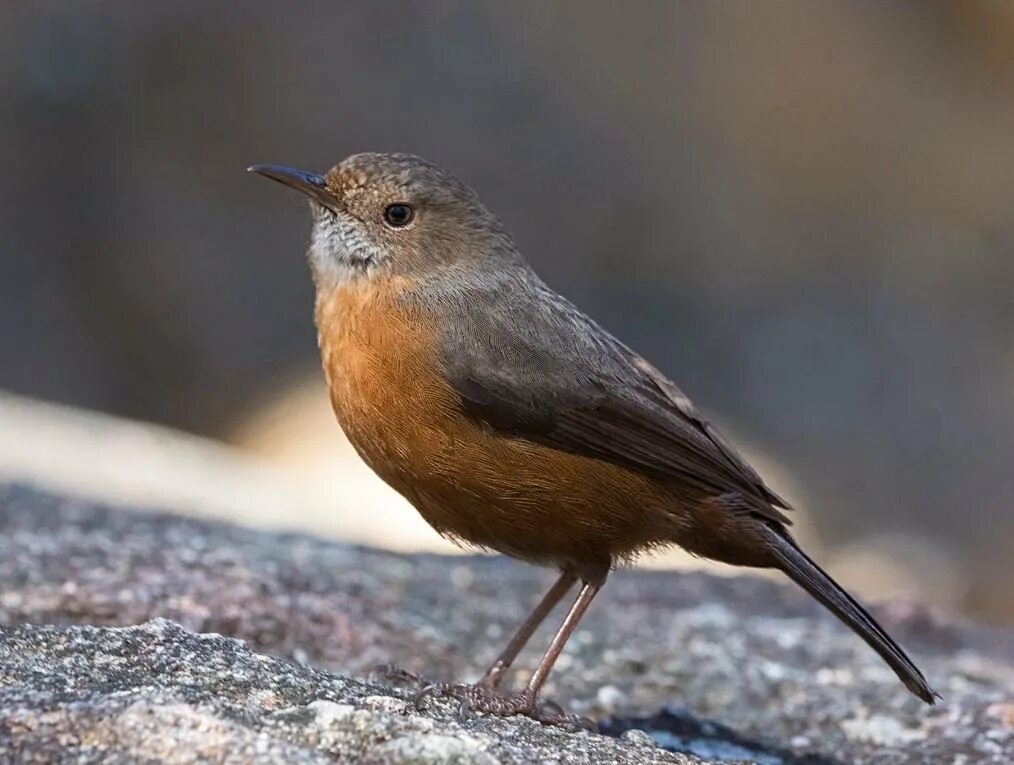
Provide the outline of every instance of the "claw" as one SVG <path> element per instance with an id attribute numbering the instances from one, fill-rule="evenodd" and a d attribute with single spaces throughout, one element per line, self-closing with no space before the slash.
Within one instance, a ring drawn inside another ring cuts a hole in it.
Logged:
<path id="1" fill-rule="evenodd" d="M 598 732 L 598 726 L 596 722 L 590 718 L 579 715 L 566 713 L 561 713 L 545 715 L 540 713 L 535 719 L 544 724 L 577 729 L 582 729 L 592 732 Z"/>
<path id="2" fill-rule="evenodd" d="M 586 717 L 569 713 L 557 702 L 547 699 L 539 704 L 532 715 L 535 719 L 544 724 L 585 729 L 595 733 L 598 729 L 598 724 L 593 720 Z"/>
<path id="3" fill-rule="evenodd" d="M 394 683 L 409 683 L 418 685 L 423 683 L 423 679 L 420 675 L 390 663 L 381 663 L 373 666 L 369 674 L 370 681 L 384 680 Z"/>
<path id="4" fill-rule="evenodd" d="M 549 710 L 552 715 L 559 717 L 565 716 L 567 714 L 563 707 L 558 703 L 550 699 L 546 699 L 539 704 L 536 710 L 539 715 L 541 716 L 545 710 Z"/>
<path id="5" fill-rule="evenodd" d="M 442 684 L 428 684 L 421 689 L 416 695 L 413 700 L 414 707 L 417 711 L 421 711 L 423 709 L 424 703 L 428 698 L 436 694 L 441 690 L 440 685 Z"/>
<path id="6" fill-rule="evenodd" d="M 537 706 L 536 701 L 528 692 L 524 691 L 512 696 L 501 696 L 481 683 L 475 685 L 435 683 L 426 686 L 414 697 L 415 709 L 421 710 L 425 702 L 432 697 L 438 695 L 450 696 L 459 699 L 458 715 L 460 719 L 465 719 L 472 713 L 480 713 L 499 716 L 525 715 L 545 724 L 597 730 L 596 724 L 587 718 L 566 713 L 560 705 L 549 700 Z"/>

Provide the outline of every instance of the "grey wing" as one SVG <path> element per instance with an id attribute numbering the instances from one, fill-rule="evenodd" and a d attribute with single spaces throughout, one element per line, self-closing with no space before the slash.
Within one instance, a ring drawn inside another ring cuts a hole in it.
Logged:
<path id="1" fill-rule="evenodd" d="M 764 484 L 760 477 L 695 409 L 689 399 L 667 378 L 560 296 L 539 283 L 526 282 L 524 288 L 485 294 L 464 304 L 485 306 L 481 314 L 463 309 L 443 325 L 450 328 L 443 337 L 444 374 L 461 399 L 462 411 L 492 428 L 562 450 L 622 465 L 675 484 L 722 498 L 728 505 L 782 523 L 791 523 L 779 509 L 790 506 Z"/>

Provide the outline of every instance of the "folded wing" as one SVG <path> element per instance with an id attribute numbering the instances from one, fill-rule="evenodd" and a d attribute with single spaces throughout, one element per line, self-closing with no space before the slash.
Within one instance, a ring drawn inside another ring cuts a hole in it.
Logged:
<path id="1" fill-rule="evenodd" d="M 464 310 L 445 326 L 455 327 L 442 338 L 445 375 L 460 398 L 463 411 L 494 429 L 565 451 L 619 464 L 681 487 L 722 498 L 728 505 L 786 525 L 790 520 L 780 511 L 789 507 L 695 409 L 690 401 L 669 379 L 559 296 L 540 284 L 519 298 L 517 289 L 510 292 L 511 300 L 486 295 L 481 303 L 492 307 L 479 317 Z"/>

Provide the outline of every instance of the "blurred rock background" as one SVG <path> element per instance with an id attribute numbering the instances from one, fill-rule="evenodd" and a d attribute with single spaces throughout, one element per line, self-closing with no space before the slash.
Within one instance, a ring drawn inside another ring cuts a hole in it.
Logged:
<path id="1" fill-rule="evenodd" d="M 756 458 L 775 484 L 800 504 L 802 533 L 834 572 L 869 596 L 905 594 L 996 621 L 1014 622 L 1014 4 L 1005 2 L 807 3 L 603 2 L 368 4 L 91 1 L 0 4 L 0 389 L 171 426 L 246 450 L 248 457 L 201 440 L 192 455 L 213 453 L 230 465 L 203 481 L 220 494 L 243 482 L 229 502 L 235 515 L 352 538 L 419 547 L 433 545 L 433 533 L 360 467 L 331 420 L 317 370 L 309 279 L 301 254 L 309 222 L 302 202 L 242 172 L 250 162 L 277 162 L 321 170 L 355 150 L 420 152 L 459 173 L 499 213 L 542 276 L 672 376 Z M 0 404 L 0 472 L 44 482 L 68 470 L 97 491 L 114 489 L 116 474 L 139 482 L 146 450 L 95 438 L 121 425 L 85 426 L 77 450 L 58 451 L 77 415 L 6 398 Z M 287 488 L 273 520 L 253 475 Z M 186 485 L 192 476 L 175 472 L 148 486 Z M 195 476 L 210 463 L 195 455 Z"/>

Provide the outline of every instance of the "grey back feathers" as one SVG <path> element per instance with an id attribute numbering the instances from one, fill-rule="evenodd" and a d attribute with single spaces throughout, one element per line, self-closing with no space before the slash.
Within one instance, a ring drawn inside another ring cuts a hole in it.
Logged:
<path id="1" fill-rule="evenodd" d="M 443 367 L 448 381 L 460 396 L 464 412 L 497 430 L 563 450 L 612 462 L 714 497 L 731 499 L 730 505 L 779 523 L 790 522 L 778 508 L 788 507 L 733 450 L 673 383 L 565 299 L 547 287 L 521 260 L 511 267 L 472 268 L 468 277 L 430 282 L 425 289 L 432 309 L 441 312 Z"/>

